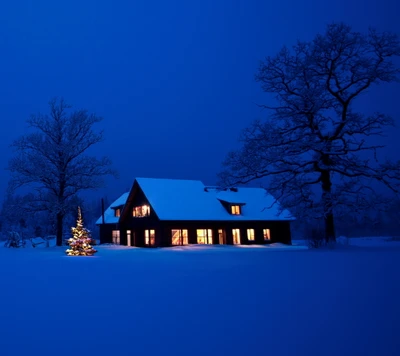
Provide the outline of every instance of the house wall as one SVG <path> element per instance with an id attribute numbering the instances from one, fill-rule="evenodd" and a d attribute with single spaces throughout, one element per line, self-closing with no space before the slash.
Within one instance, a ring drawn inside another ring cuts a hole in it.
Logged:
<path id="1" fill-rule="evenodd" d="M 277 222 L 272 222 L 270 223 L 271 235 L 271 243 L 275 242 L 279 242 L 287 244 L 291 244 L 291 229 L 290 222 L 288 221 L 281 221 Z"/>
<path id="2" fill-rule="evenodd" d="M 223 229 L 225 236 L 225 244 L 232 245 L 233 243 L 232 229 L 240 229 L 241 245 L 262 244 L 266 244 L 276 242 L 291 244 L 290 222 L 286 221 L 267 221 L 263 222 L 257 221 L 242 221 L 238 222 L 216 221 L 160 221 L 152 219 L 141 218 L 137 218 L 126 223 L 120 224 L 121 234 L 121 244 L 127 245 L 126 230 L 131 230 L 132 236 L 132 245 L 140 247 L 145 247 L 144 238 L 146 230 L 154 229 L 156 234 L 156 242 L 155 247 L 164 247 L 172 245 L 172 229 L 184 229 L 188 230 L 188 238 L 189 244 L 197 244 L 197 229 L 211 229 L 213 237 L 213 244 L 219 244 L 219 239 L 218 230 Z M 249 241 L 247 237 L 247 229 L 254 229 L 255 237 L 255 241 Z M 268 241 L 264 241 L 263 229 L 270 229 L 271 239 Z"/>
<path id="3" fill-rule="evenodd" d="M 100 224 L 99 227 L 99 232 L 100 242 L 101 244 L 108 243 L 112 243 L 112 232 L 113 230 L 117 230 L 118 228 L 116 224 Z"/>

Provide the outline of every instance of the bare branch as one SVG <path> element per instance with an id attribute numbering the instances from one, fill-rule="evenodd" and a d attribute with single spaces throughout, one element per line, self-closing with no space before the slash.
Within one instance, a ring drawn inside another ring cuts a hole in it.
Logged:
<path id="1" fill-rule="evenodd" d="M 57 212 L 57 223 L 62 225 L 62 221 L 69 205 L 79 192 L 83 190 L 100 188 L 103 183 L 103 176 L 116 174 L 110 167 L 111 161 L 105 157 L 100 159 L 85 155 L 89 148 L 102 141 L 103 136 L 102 132 L 93 131 L 93 126 L 101 121 L 101 118 L 93 114 L 89 114 L 86 110 L 70 111 L 71 107 L 62 100 L 52 99 L 49 104 L 50 108 L 50 115 L 34 115 L 28 121 L 30 126 L 35 132 L 17 139 L 12 145 L 15 151 L 15 156 L 10 160 L 8 168 L 12 173 L 11 185 L 13 189 L 28 185 L 37 191 L 35 207 L 40 210 L 45 206 L 48 210 L 49 205 L 38 204 L 39 201 L 51 201 Z M 62 226 L 58 226 L 57 243 L 61 243 Z"/>
<path id="2" fill-rule="evenodd" d="M 370 30 L 367 34 L 353 32 L 349 26 L 340 23 L 329 25 L 324 35 L 319 35 L 311 42 L 299 42 L 290 50 L 284 47 L 275 57 L 268 57 L 261 63 L 255 78 L 261 85 L 264 91 L 275 95 L 277 105 L 260 106 L 272 112 L 265 122 L 257 121 L 243 131 L 241 137 L 242 149 L 230 153 L 224 163 L 224 170 L 219 176 L 225 185 L 245 184 L 264 177 L 268 182 L 268 190 L 286 207 L 296 211 L 302 201 L 303 212 L 325 219 L 327 238 L 334 238 L 334 228 L 333 215 L 345 210 L 344 206 L 360 205 L 367 206 L 367 194 L 371 195 L 370 181 L 378 182 L 394 194 L 400 194 L 400 162 L 378 163 L 378 153 L 385 145 L 368 143 L 368 138 L 383 136 L 386 128 L 394 125 L 393 119 L 381 113 L 367 115 L 354 111 L 354 101 L 371 87 L 381 83 L 398 81 L 400 73 L 392 58 L 400 56 L 400 44 L 397 35 Z"/>

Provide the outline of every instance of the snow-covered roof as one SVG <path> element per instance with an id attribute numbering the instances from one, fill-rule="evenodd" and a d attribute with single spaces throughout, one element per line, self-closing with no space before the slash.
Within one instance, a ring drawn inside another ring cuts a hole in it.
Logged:
<path id="1" fill-rule="evenodd" d="M 239 188 L 232 190 L 205 189 L 206 187 L 201 181 L 193 180 L 160 179 L 152 178 L 137 178 L 136 181 L 142 189 L 150 204 L 160 220 L 223 220 L 228 221 L 265 220 L 292 220 L 294 219 L 289 212 L 285 210 L 280 213 L 279 203 L 273 204 L 275 199 L 262 188 Z M 241 209 L 241 215 L 231 215 L 224 207 L 219 200 L 243 205 Z"/>
<path id="2" fill-rule="evenodd" d="M 281 220 L 294 220 L 293 216 L 286 210 L 280 211 L 280 207 L 278 203 L 273 204 L 275 200 L 265 189 L 259 188 L 249 188 L 241 187 L 233 189 L 220 190 L 215 187 L 207 187 L 200 181 L 194 180 L 161 179 L 155 178 L 136 178 L 136 181 L 144 193 L 150 204 L 160 220 L 234 221 Z M 105 223 L 117 223 L 119 218 L 114 216 L 114 209 L 125 204 L 130 193 L 125 193 L 115 200 L 105 212 Z M 241 215 L 231 215 L 222 204 L 221 201 L 233 204 L 241 205 Z M 102 224 L 102 217 L 97 220 L 96 224 Z"/>
<path id="3" fill-rule="evenodd" d="M 129 195 L 129 192 L 125 192 L 127 193 L 124 193 L 107 208 L 104 213 L 104 217 L 105 223 L 109 224 L 116 223 L 117 223 L 119 219 L 120 218 L 115 216 L 115 208 L 118 207 L 123 206 L 126 202 L 127 199 Z M 96 221 L 96 225 L 102 224 L 102 216 L 100 216 L 100 218 Z"/>
<path id="4" fill-rule="evenodd" d="M 246 204 L 246 199 L 243 195 L 243 191 L 241 189 L 241 194 L 236 194 L 240 191 L 236 187 L 233 191 L 228 189 L 226 190 L 219 190 L 217 195 L 217 199 L 226 203 L 242 205 Z M 266 194 L 265 189 L 262 193 Z M 233 192 L 234 194 L 231 193 Z"/>
<path id="5" fill-rule="evenodd" d="M 125 205 L 127 199 L 129 195 L 129 192 L 125 192 L 116 200 L 111 204 L 110 208 L 113 209 L 120 207 L 124 205 Z"/>

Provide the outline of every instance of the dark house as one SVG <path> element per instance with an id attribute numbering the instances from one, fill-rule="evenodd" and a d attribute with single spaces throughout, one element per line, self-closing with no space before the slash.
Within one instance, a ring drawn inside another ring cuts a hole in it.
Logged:
<path id="1" fill-rule="evenodd" d="M 145 247 L 158 247 L 193 244 L 240 244 L 244 245 L 277 242 L 291 244 L 290 222 L 294 219 L 287 210 L 280 211 L 279 203 L 273 204 L 274 198 L 261 188 L 236 188 L 222 189 L 204 186 L 202 181 L 144 178 L 136 178 L 130 192 L 125 193 L 114 202 L 96 222 L 100 229 L 100 243 L 114 243 L 123 245 Z"/>

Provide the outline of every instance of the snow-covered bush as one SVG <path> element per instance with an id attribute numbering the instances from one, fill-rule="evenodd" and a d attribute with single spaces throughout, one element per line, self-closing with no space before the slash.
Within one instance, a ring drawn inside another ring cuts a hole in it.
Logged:
<path id="1" fill-rule="evenodd" d="M 25 247 L 26 243 L 26 241 L 22 239 L 19 233 L 14 231 L 9 231 L 8 234 L 8 238 L 4 244 L 4 247 L 12 247 L 16 248 L 21 247 Z"/>
<path id="2" fill-rule="evenodd" d="M 340 236 L 336 239 L 336 243 L 338 243 L 338 244 L 346 246 L 349 245 L 349 238 L 348 238 L 345 236 Z"/>
<path id="3" fill-rule="evenodd" d="M 326 242 L 325 239 L 325 235 L 324 231 L 320 228 L 316 227 L 313 227 L 306 232 L 306 236 L 309 248 L 319 248 L 323 246 L 325 246 Z"/>

